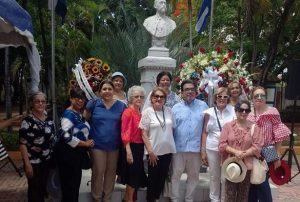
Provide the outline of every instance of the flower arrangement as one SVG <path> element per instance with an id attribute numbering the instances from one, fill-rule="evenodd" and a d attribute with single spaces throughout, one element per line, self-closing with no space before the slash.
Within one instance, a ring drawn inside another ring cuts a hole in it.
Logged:
<path id="1" fill-rule="evenodd" d="M 105 63 L 100 59 L 91 57 L 85 60 L 80 59 L 73 69 L 74 77 L 69 82 L 70 89 L 71 88 L 79 87 L 83 90 L 84 90 L 86 94 L 88 99 L 90 99 L 95 97 L 97 96 L 93 93 L 97 90 L 98 85 L 105 79 L 109 78 L 111 75 L 111 70 L 110 66 L 106 63 Z"/>
<path id="2" fill-rule="evenodd" d="M 239 81 L 245 93 L 250 93 L 249 92 L 253 86 L 252 79 L 250 73 L 246 70 L 245 66 L 242 66 L 239 57 L 235 52 L 231 51 L 223 52 L 221 48 L 217 48 L 210 52 L 206 52 L 205 48 L 200 48 L 198 54 L 189 53 L 190 59 L 183 63 L 179 65 L 176 73 L 175 79 L 176 83 L 180 86 L 181 82 L 186 79 L 190 79 L 194 81 L 197 85 L 200 91 L 208 93 L 207 90 L 207 86 L 209 85 L 213 87 L 222 86 L 227 86 L 231 82 L 235 80 Z"/>

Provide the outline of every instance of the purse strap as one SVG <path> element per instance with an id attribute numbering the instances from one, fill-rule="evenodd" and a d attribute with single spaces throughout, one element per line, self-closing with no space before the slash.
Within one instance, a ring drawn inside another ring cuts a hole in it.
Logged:
<path id="1" fill-rule="evenodd" d="M 222 127 L 221 127 L 219 119 L 217 114 L 216 107 L 214 107 L 215 114 L 217 119 L 218 127 L 219 125 L 220 133 L 222 131 Z"/>

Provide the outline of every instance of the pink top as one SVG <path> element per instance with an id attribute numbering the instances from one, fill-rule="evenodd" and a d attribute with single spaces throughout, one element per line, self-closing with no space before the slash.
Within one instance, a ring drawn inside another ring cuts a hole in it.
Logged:
<path id="1" fill-rule="evenodd" d="M 222 157 L 222 162 L 227 159 L 227 158 L 232 156 L 232 155 L 226 152 L 226 147 L 229 146 L 235 149 L 242 150 L 240 151 L 245 151 L 249 149 L 250 148 L 252 154 L 257 156 L 258 158 L 260 155 L 261 148 L 263 144 L 263 137 L 260 132 L 260 128 L 256 126 L 255 126 L 253 135 L 251 138 L 251 125 L 246 128 L 247 129 L 242 129 L 237 126 L 237 124 L 236 120 L 233 120 L 233 121 L 226 123 L 223 128 L 221 133 L 219 145 L 219 151 Z M 249 171 L 250 170 L 252 169 L 252 161 L 253 161 L 252 157 L 247 157 L 243 159 L 243 160 Z"/>
<path id="2" fill-rule="evenodd" d="M 249 120 L 253 122 L 255 121 L 257 125 L 261 128 L 263 136 L 264 136 L 264 146 L 274 144 L 278 142 L 282 142 L 284 140 L 288 139 L 289 135 L 291 132 L 288 127 L 281 122 L 280 115 L 277 109 L 273 107 L 268 107 L 268 109 L 263 113 L 257 116 L 252 112 L 249 114 L 248 119 Z"/>
<path id="3" fill-rule="evenodd" d="M 138 127 L 141 119 L 141 114 L 137 111 L 134 109 L 130 107 L 126 108 L 128 109 L 125 109 L 122 115 L 121 122 L 122 120 L 121 133 L 121 137 L 124 145 L 126 145 L 128 143 L 143 143 L 142 136 L 142 130 Z"/>

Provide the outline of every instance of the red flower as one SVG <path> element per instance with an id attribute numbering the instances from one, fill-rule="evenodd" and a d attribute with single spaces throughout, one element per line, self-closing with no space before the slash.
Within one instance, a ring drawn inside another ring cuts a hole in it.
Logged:
<path id="1" fill-rule="evenodd" d="M 247 83 L 245 78 L 241 77 L 239 80 L 240 85 L 244 85 L 243 86 Z"/>
<path id="2" fill-rule="evenodd" d="M 235 61 L 234 64 L 236 66 L 237 66 L 241 63 L 239 61 Z"/>
<path id="3" fill-rule="evenodd" d="M 188 52 L 188 56 L 191 58 L 195 57 L 194 56 L 193 52 L 189 51 L 191 52 Z"/>
<path id="4" fill-rule="evenodd" d="M 173 14 L 176 18 L 177 17 L 181 14 L 181 11 L 177 9 L 176 9 Z"/>
<path id="5" fill-rule="evenodd" d="M 223 58 L 223 63 L 226 64 L 228 63 L 228 58 Z"/>
<path id="6" fill-rule="evenodd" d="M 235 56 L 235 52 L 231 51 L 228 52 L 228 57 L 231 58 Z"/>
<path id="7" fill-rule="evenodd" d="M 184 68 L 184 64 L 183 63 L 179 65 L 179 68 L 182 69 Z"/>
<path id="8" fill-rule="evenodd" d="M 181 80 L 181 79 L 178 75 L 175 79 L 175 82 L 179 83 Z"/>
<path id="9" fill-rule="evenodd" d="M 217 53 L 221 53 L 222 49 L 219 47 L 216 48 Z"/>
<path id="10" fill-rule="evenodd" d="M 206 49 L 204 48 L 199 48 L 199 50 L 201 53 L 205 53 L 206 51 Z"/>

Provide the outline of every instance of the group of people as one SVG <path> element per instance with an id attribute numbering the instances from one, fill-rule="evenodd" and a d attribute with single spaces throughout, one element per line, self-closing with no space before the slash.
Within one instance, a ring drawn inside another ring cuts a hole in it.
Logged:
<path id="1" fill-rule="evenodd" d="M 238 82 L 231 83 L 228 88 L 220 87 L 214 91 L 214 106 L 209 108 L 205 102 L 196 98 L 197 94 L 197 88 L 194 82 L 190 80 L 181 81 L 181 99 L 170 89 L 172 78 L 171 73 L 163 71 L 157 75 L 157 86 L 152 90 L 147 98 L 145 91 L 142 86 L 134 86 L 130 87 L 127 94 L 123 90 L 127 82 L 125 76 L 120 72 L 115 72 L 110 79 L 102 81 L 98 89 L 99 98 L 87 101 L 84 92 L 80 89 L 70 89 L 68 106 L 63 113 L 59 131 L 55 134 L 53 121 L 47 117 L 46 108 L 46 96 L 40 92 L 32 94 L 30 98 L 31 113 L 23 119 L 20 130 L 20 149 L 23 158 L 25 172 L 28 179 L 28 201 L 43 201 L 47 193 L 45 185 L 53 157 L 58 168 L 61 185 L 62 201 L 78 201 L 79 191 L 84 160 L 86 155 L 90 155 L 92 161 L 91 194 L 93 201 L 110 202 L 117 174 L 126 186 L 126 190 L 123 200 L 127 202 L 134 202 L 134 195 L 139 187 L 147 187 L 147 201 L 151 202 L 158 201 L 164 189 L 166 179 L 169 177 L 171 183 L 170 200 L 174 202 L 179 201 L 179 184 L 182 173 L 187 172 L 185 201 L 193 201 L 193 194 L 199 179 L 199 171 L 202 164 L 209 166 L 210 174 L 210 201 L 221 201 L 222 197 L 226 202 L 237 201 L 273 201 L 268 180 L 259 185 L 250 185 L 250 174 L 252 167 L 252 159 L 260 156 L 261 147 L 275 145 L 279 155 L 280 143 L 287 138 L 290 132 L 288 128 L 282 124 L 278 110 L 266 104 L 266 90 L 262 87 L 256 87 L 251 94 L 254 107 L 242 96 L 242 89 Z M 222 163 L 233 157 L 245 164 L 247 171 L 242 179 L 238 181 L 225 179 L 225 183 L 221 183 Z M 146 156 L 148 167 L 144 169 L 144 154 Z M 280 161 L 275 161 L 275 167 L 280 167 Z M 225 187 L 221 194 L 221 184 Z M 254 126 L 254 133 L 249 132 Z"/>

